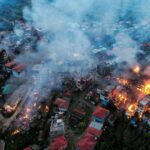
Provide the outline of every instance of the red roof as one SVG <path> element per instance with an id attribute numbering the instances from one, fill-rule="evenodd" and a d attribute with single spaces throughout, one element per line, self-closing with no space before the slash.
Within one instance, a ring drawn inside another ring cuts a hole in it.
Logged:
<path id="1" fill-rule="evenodd" d="M 67 148 L 68 144 L 68 143 L 65 137 L 62 135 L 63 136 L 56 137 L 53 142 L 52 145 L 52 150 L 63 150 Z"/>
<path id="2" fill-rule="evenodd" d="M 105 119 L 109 113 L 109 110 L 106 109 L 101 107 L 98 107 L 93 113 L 93 115 L 101 119 Z"/>
<path id="3" fill-rule="evenodd" d="M 103 131 L 102 130 L 98 130 L 92 127 L 88 127 L 86 131 L 91 134 L 95 136 L 100 136 L 101 135 Z"/>
<path id="4" fill-rule="evenodd" d="M 29 147 L 28 147 L 23 150 L 33 150 Z"/>
<path id="5" fill-rule="evenodd" d="M 83 137 L 84 138 L 81 138 L 77 145 L 77 148 L 80 150 L 93 150 L 93 149 L 95 146 L 97 142 L 98 141 L 94 138 L 96 137 L 92 135 L 87 132 Z"/>
<path id="6" fill-rule="evenodd" d="M 68 91 L 63 95 L 70 97 L 72 96 L 72 91 Z"/>
<path id="7" fill-rule="evenodd" d="M 11 61 L 11 62 L 5 64 L 6 67 L 10 68 L 17 64 L 15 61 Z"/>
<path id="8" fill-rule="evenodd" d="M 54 104 L 58 106 L 59 108 L 63 108 L 68 109 L 69 105 L 69 102 L 63 99 L 59 98 L 57 98 Z"/>
<path id="9" fill-rule="evenodd" d="M 81 115 L 85 115 L 87 113 L 79 108 L 76 108 L 72 111 L 74 112 Z"/>
<path id="10" fill-rule="evenodd" d="M 26 65 L 24 64 L 19 64 L 13 68 L 11 69 L 17 72 L 19 72 L 23 71 Z"/>

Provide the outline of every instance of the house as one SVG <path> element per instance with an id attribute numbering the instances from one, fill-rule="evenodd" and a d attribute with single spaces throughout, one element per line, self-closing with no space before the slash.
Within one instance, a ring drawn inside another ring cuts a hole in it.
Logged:
<path id="1" fill-rule="evenodd" d="M 50 131 L 50 135 L 53 137 L 55 137 L 59 135 L 64 135 L 65 133 L 65 125 L 63 120 L 61 119 L 56 119 L 58 120 L 53 120 L 51 124 Z"/>
<path id="2" fill-rule="evenodd" d="M 15 72 L 20 73 L 25 69 L 26 65 L 24 64 L 23 64 L 13 61 L 10 62 L 5 64 L 5 68 L 6 67 L 10 69 Z"/>
<path id="3" fill-rule="evenodd" d="M 54 104 L 55 105 L 60 109 L 58 110 L 62 110 L 67 111 L 67 110 L 69 106 L 69 101 L 65 100 L 61 98 L 57 98 Z"/>
<path id="4" fill-rule="evenodd" d="M 64 150 L 68 147 L 68 143 L 64 135 L 60 136 L 59 136 L 53 139 L 52 144 L 52 150 Z"/>
<path id="5" fill-rule="evenodd" d="M 104 123 L 109 114 L 109 110 L 106 109 L 101 107 L 98 107 L 93 113 L 93 120 L 95 120 L 97 122 Z"/>
<path id="6" fill-rule="evenodd" d="M 85 117 L 86 112 L 82 109 L 78 107 L 74 109 L 69 120 L 70 122 L 70 124 L 75 125 L 82 119 L 83 119 L 84 115 Z"/>
<path id="7" fill-rule="evenodd" d="M 87 132 L 86 132 L 84 136 L 80 139 L 76 146 L 76 150 L 94 150 L 94 148 L 97 142 L 97 138 L 94 138 L 96 137 L 91 134 Z"/>
<path id="8" fill-rule="evenodd" d="M 117 115 L 115 114 L 111 114 L 108 118 L 108 122 L 110 126 L 114 126 L 116 122 L 117 118 Z"/>
<path id="9" fill-rule="evenodd" d="M 108 106 L 109 102 L 109 99 L 105 96 L 101 94 L 100 95 L 100 100 L 103 106 Z"/>
<path id="10" fill-rule="evenodd" d="M 142 100 L 139 101 L 138 106 L 137 112 L 139 113 L 143 113 L 147 111 L 148 111 L 148 110 L 150 106 L 150 95 L 145 96 Z"/>
<path id="11" fill-rule="evenodd" d="M 98 122 L 92 121 L 86 131 L 87 132 L 91 134 L 96 137 L 100 137 L 103 131 L 102 132 L 103 124 Z"/>
<path id="12" fill-rule="evenodd" d="M 0 140 L 0 150 L 5 150 L 5 142 L 2 140 Z"/>

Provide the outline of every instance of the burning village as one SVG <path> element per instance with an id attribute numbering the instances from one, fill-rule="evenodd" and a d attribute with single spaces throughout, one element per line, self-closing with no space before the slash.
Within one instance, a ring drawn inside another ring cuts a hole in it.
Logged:
<path id="1" fill-rule="evenodd" d="M 144 0 L 68 0 L 0 0 L 0 150 L 150 150 L 150 0 Z"/>

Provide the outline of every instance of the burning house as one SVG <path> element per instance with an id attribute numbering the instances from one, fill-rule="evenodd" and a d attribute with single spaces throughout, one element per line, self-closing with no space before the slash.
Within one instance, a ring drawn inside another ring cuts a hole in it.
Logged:
<path id="1" fill-rule="evenodd" d="M 150 95 L 145 96 L 142 100 L 141 99 L 138 103 L 138 107 L 137 112 L 140 114 L 142 114 L 150 110 Z"/>

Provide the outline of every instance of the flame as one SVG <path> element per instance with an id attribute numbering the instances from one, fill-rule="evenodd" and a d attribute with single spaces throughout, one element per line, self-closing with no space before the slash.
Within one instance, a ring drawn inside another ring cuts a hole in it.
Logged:
<path id="1" fill-rule="evenodd" d="M 27 113 L 31 112 L 31 110 L 32 109 L 28 108 L 26 110 Z"/>
<path id="2" fill-rule="evenodd" d="M 127 79 L 121 78 L 117 77 L 119 78 L 116 78 L 117 82 L 122 85 L 127 85 L 129 83 Z"/>
<path id="3" fill-rule="evenodd" d="M 128 100 L 127 99 L 126 95 L 125 95 L 121 93 L 122 94 L 118 94 L 116 97 L 118 101 L 119 102 L 124 103 Z"/>
<path id="4" fill-rule="evenodd" d="M 41 109 L 41 105 L 39 105 L 38 108 L 39 111 Z"/>
<path id="5" fill-rule="evenodd" d="M 140 66 L 137 66 L 133 68 L 133 72 L 137 74 L 139 73 L 141 69 Z"/>
<path id="6" fill-rule="evenodd" d="M 146 94 L 150 94 L 150 83 L 147 83 L 144 87 L 144 93 Z"/>
<path id="7" fill-rule="evenodd" d="M 17 108 L 17 104 L 13 105 L 15 106 L 7 105 L 3 108 L 9 112 L 12 112 L 16 110 Z"/>
<path id="8" fill-rule="evenodd" d="M 27 119 L 28 120 L 29 119 L 29 115 L 27 114 L 26 113 L 23 117 L 23 119 Z"/>
<path id="9" fill-rule="evenodd" d="M 49 111 L 49 108 L 46 104 L 45 111 L 46 112 L 48 113 Z"/>
<path id="10" fill-rule="evenodd" d="M 127 109 L 127 112 L 130 117 L 134 115 L 135 111 L 136 111 L 138 106 L 137 107 L 137 103 L 132 103 L 134 104 L 130 104 Z"/>
<path id="11" fill-rule="evenodd" d="M 19 129 L 17 129 L 11 133 L 12 136 L 17 134 L 20 133 L 21 130 Z"/>
<path id="12" fill-rule="evenodd" d="M 137 90 L 138 90 L 144 94 L 145 95 L 146 95 L 150 94 L 150 82 L 146 82 L 145 84 L 140 87 L 137 88 Z"/>
<path id="13" fill-rule="evenodd" d="M 37 103 L 36 105 L 36 101 L 33 105 L 33 107 L 36 107 Z"/>

